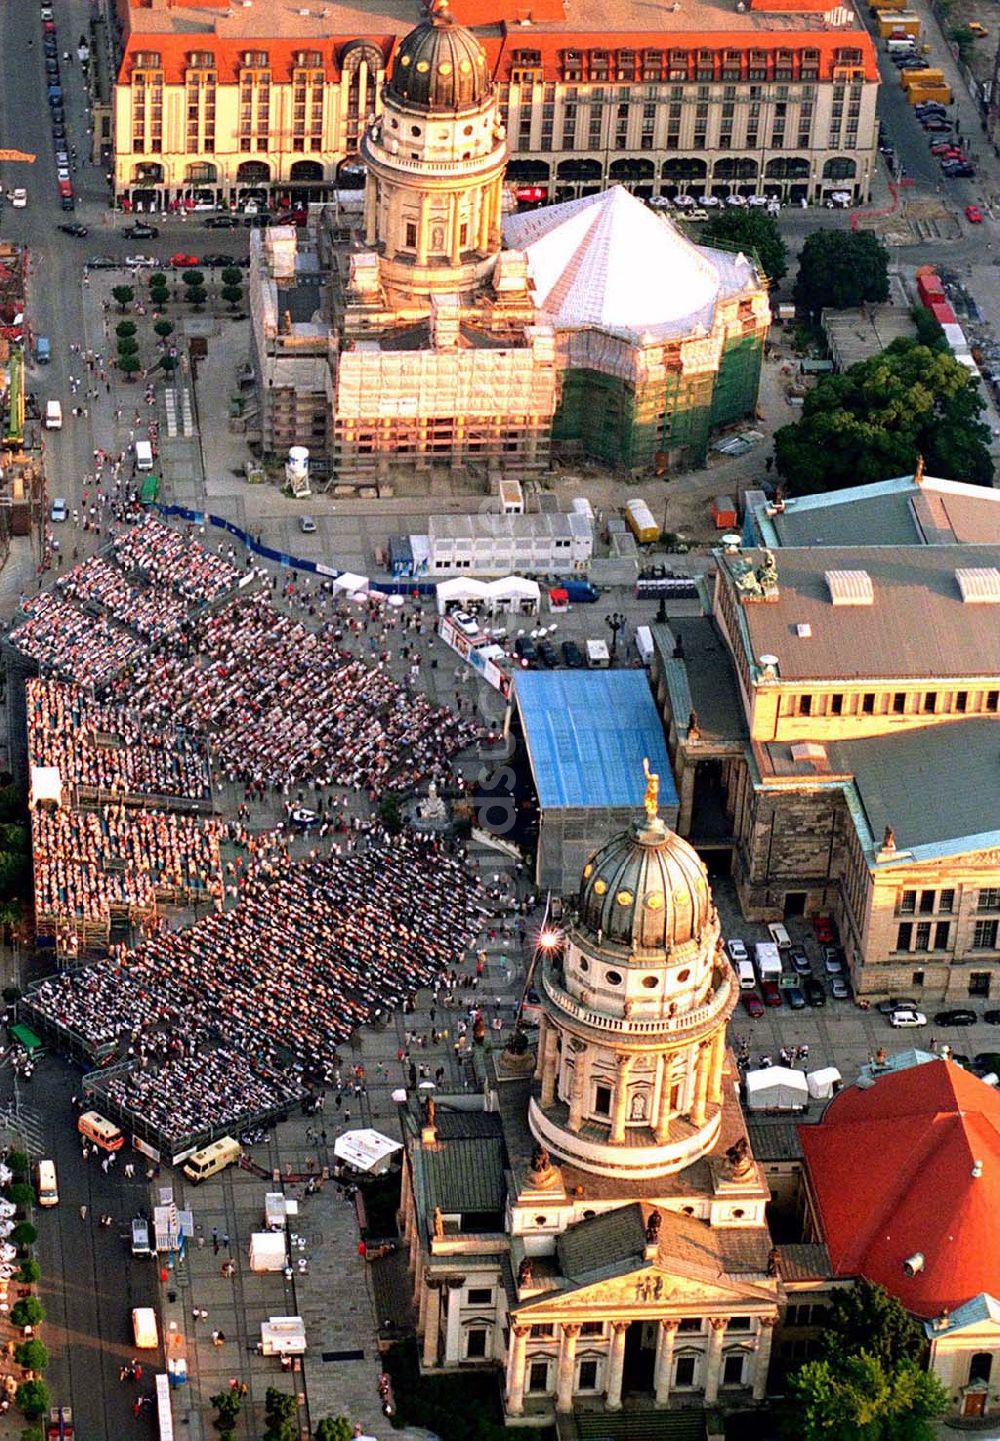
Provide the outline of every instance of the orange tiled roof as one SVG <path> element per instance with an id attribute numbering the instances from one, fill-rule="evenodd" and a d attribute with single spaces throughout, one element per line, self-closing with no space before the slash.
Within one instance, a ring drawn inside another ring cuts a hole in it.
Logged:
<path id="1" fill-rule="evenodd" d="M 820 1124 L 800 1126 L 799 1132 L 823 1234 L 836 1275 L 862 1275 L 884 1286 L 918 1317 L 931 1318 L 982 1293 L 1000 1294 L 1000 1093 L 952 1062 L 942 1060 L 880 1076 L 872 1088 L 848 1087 L 832 1102 Z M 920 1252 L 924 1266 L 911 1277 L 904 1270 L 904 1261 Z"/>

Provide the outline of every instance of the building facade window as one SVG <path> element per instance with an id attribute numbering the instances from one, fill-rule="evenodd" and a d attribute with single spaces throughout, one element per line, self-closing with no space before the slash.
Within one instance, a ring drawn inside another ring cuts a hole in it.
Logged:
<path id="1" fill-rule="evenodd" d="M 487 1351 L 487 1330 L 483 1327 L 471 1327 L 466 1334 L 466 1358 L 471 1359 L 482 1359 L 486 1357 Z"/>
<path id="2" fill-rule="evenodd" d="M 897 933 L 896 950 L 908 950 L 911 948 L 913 929 L 912 923 L 903 923 L 898 926 Z"/>
<path id="3" fill-rule="evenodd" d="M 977 901 L 977 910 L 979 913 L 1000 910 L 1000 888 L 987 888 L 979 890 Z"/>
<path id="4" fill-rule="evenodd" d="M 579 1366 L 577 1390 L 582 1391 L 595 1391 L 597 1388 L 598 1364 L 596 1360 L 582 1360 Z"/>
<path id="5" fill-rule="evenodd" d="M 548 1391 L 548 1385 L 549 1365 L 547 1361 L 533 1361 L 528 1368 L 527 1389 L 532 1394 L 543 1394 Z"/>
<path id="6" fill-rule="evenodd" d="M 993 950 L 997 948 L 998 929 L 1000 929 L 1000 923 L 996 920 L 982 920 L 975 923 L 972 943 L 973 949 L 982 950 Z"/>
<path id="7" fill-rule="evenodd" d="M 990 994 L 991 978 L 991 972 L 972 972 L 969 977 L 968 992 L 970 997 L 988 998 Z"/>
<path id="8" fill-rule="evenodd" d="M 697 1357 L 686 1355 L 677 1357 L 675 1364 L 674 1385 L 679 1388 L 689 1388 L 694 1385 L 696 1371 Z"/>

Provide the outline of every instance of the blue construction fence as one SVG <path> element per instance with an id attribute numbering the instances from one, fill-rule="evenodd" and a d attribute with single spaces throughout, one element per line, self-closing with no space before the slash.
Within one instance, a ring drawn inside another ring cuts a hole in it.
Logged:
<path id="1" fill-rule="evenodd" d="M 238 540 L 253 554 L 290 569 L 334 579 L 340 578 L 345 572 L 306 558 L 298 558 L 265 545 L 226 518 L 176 505 L 155 504 L 147 507 L 166 518 L 178 518 L 200 527 L 208 525 L 226 532 Z M 384 594 L 435 596 L 437 588 L 436 583 L 401 579 L 393 581 L 368 581 L 369 588 Z"/>

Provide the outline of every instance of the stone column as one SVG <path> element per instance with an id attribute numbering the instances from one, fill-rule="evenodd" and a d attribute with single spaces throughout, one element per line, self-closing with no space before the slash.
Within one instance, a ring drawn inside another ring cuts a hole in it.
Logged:
<path id="1" fill-rule="evenodd" d="M 661 1063 L 662 1070 L 661 1075 L 658 1111 L 655 1129 L 657 1143 L 663 1145 L 668 1141 L 671 1116 L 671 1101 L 673 1056 L 669 1053 L 663 1056 Z"/>
<path id="2" fill-rule="evenodd" d="M 589 1054 L 584 1043 L 577 1041 L 572 1043 L 575 1055 L 571 1096 L 569 1108 L 568 1129 L 578 1133 L 583 1120 L 587 1087 L 589 1083 Z"/>
<path id="3" fill-rule="evenodd" d="M 427 264 L 429 239 L 428 230 L 428 213 L 430 201 L 428 194 L 421 194 L 419 201 L 419 213 L 417 233 L 417 244 L 416 255 L 418 264 L 422 265 Z M 403 233 L 397 238 L 397 242 L 401 247 L 405 240 L 405 222 L 399 221 L 404 227 Z"/>
<path id="4" fill-rule="evenodd" d="M 479 251 L 485 254 L 489 252 L 492 221 L 492 197 L 489 188 L 481 188 L 477 191 L 476 200 L 477 243 Z"/>
<path id="5" fill-rule="evenodd" d="M 542 1014 L 539 1021 L 536 1061 L 534 1076 L 535 1080 L 542 1080 L 544 1076 L 545 1063 L 547 1047 L 548 1031 L 551 1024 L 546 1016 Z"/>
<path id="6" fill-rule="evenodd" d="M 721 1100 L 721 1087 L 726 1045 L 725 1030 L 721 1029 L 716 1037 L 711 1069 L 708 1098 L 710 1104 L 718 1104 Z"/>
<path id="7" fill-rule="evenodd" d="M 611 1343 L 608 1366 L 608 1376 L 606 1388 L 606 1409 L 610 1411 L 621 1409 L 622 1401 L 622 1386 L 624 1366 L 625 1344 L 629 1321 L 611 1321 Z"/>
<path id="8" fill-rule="evenodd" d="M 514 1324 L 511 1329 L 510 1349 L 508 1355 L 506 1379 L 506 1410 L 512 1417 L 523 1414 L 524 1402 L 526 1341 L 530 1331 L 530 1326 Z"/>
<path id="9" fill-rule="evenodd" d="M 366 186 L 364 201 L 364 215 L 366 244 L 370 246 L 375 243 L 377 236 L 377 225 L 378 205 L 377 182 L 373 176 L 369 175 Z"/>
<path id="10" fill-rule="evenodd" d="M 549 1021 L 546 1033 L 543 1058 L 542 1080 L 540 1101 L 543 1108 L 552 1104 L 555 1100 L 558 1075 L 558 1032 L 555 1026 Z"/>
<path id="11" fill-rule="evenodd" d="M 684 836 L 690 835 L 695 785 L 696 764 L 685 756 L 683 769 L 680 774 L 679 799 L 679 807 L 677 823 L 677 834 Z"/>
<path id="12" fill-rule="evenodd" d="M 440 1283 L 428 1281 L 424 1320 L 423 1364 L 426 1369 L 437 1367 L 438 1356 L 440 1321 Z"/>
<path id="13" fill-rule="evenodd" d="M 451 239 L 451 262 L 453 266 L 459 266 L 461 253 L 459 212 L 460 206 L 460 198 L 456 192 L 451 198 L 449 207 L 450 213 Z"/>
<path id="14" fill-rule="evenodd" d="M 663 1318 L 659 1322 L 654 1368 L 654 1383 L 655 1401 L 657 1406 L 667 1406 L 669 1402 L 675 1342 L 679 1324 L 678 1320 Z"/>
<path id="15" fill-rule="evenodd" d="M 711 1065 L 711 1044 L 704 1043 L 698 1048 L 693 1103 L 691 1111 L 691 1121 L 696 1126 L 704 1125 L 707 1114 L 707 1099 Z"/>
<path id="16" fill-rule="evenodd" d="M 753 1398 L 756 1402 L 765 1400 L 773 1337 L 778 1318 L 769 1316 L 760 1318 L 760 1325 L 753 1380 Z"/>
<path id="17" fill-rule="evenodd" d="M 577 1343 L 580 1327 L 579 1323 L 563 1323 L 560 1328 L 560 1347 L 557 1368 L 556 1395 L 556 1411 L 561 1412 L 570 1412 L 573 1408 L 573 1397 L 575 1382 L 575 1368 Z"/>
<path id="18" fill-rule="evenodd" d="M 728 1317 L 712 1317 L 710 1321 L 709 1344 L 707 1356 L 706 1375 L 704 1394 L 705 1406 L 713 1404 L 717 1401 L 721 1372 L 723 1340 L 728 1322 Z"/>
<path id="19" fill-rule="evenodd" d="M 623 1144 L 625 1137 L 627 1116 L 628 1082 L 631 1072 L 633 1057 L 626 1054 L 618 1054 L 616 1058 L 617 1076 L 612 1111 L 610 1140 L 612 1144 Z"/>

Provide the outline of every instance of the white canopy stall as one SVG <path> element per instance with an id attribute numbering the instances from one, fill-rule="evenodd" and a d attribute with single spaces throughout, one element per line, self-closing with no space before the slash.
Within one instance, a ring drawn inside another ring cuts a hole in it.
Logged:
<path id="1" fill-rule="evenodd" d="M 807 1083 L 809 1095 L 812 1099 L 821 1100 L 829 1100 L 842 1085 L 842 1075 L 836 1067 L 826 1067 L 814 1071 L 808 1074 Z"/>
<path id="2" fill-rule="evenodd" d="M 806 1076 L 801 1072 L 784 1067 L 771 1067 L 753 1071 L 748 1071 L 746 1077 L 747 1106 L 749 1110 L 797 1111 L 805 1108 L 809 1099 L 809 1091 Z"/>
<path id="3" fill-rule="evenodd" d="M 381 1174 L 388 1170 L 393 1156 L 403 1148 L 400 1143 L 371 1128 L 366 1128 L 346 1132 L 335 1140 L 334 1153 L 336 1158 L 356 1170 L 375 1175 Z"/>

